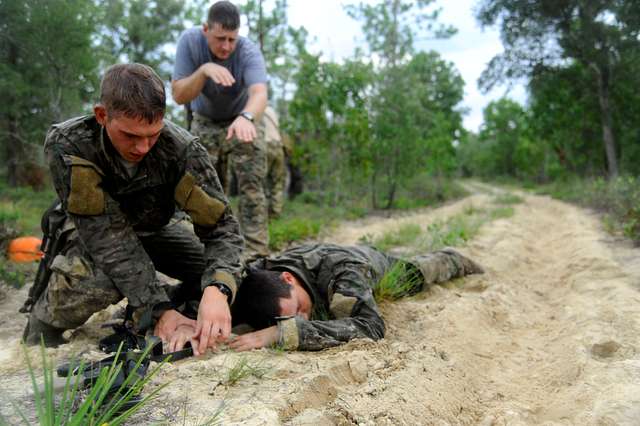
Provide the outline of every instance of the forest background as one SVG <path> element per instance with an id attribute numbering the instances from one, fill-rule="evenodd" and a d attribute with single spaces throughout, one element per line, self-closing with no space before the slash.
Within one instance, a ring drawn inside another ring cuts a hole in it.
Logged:
<path id="1" fill-rule="evenodd" d="M 375 210 L 420 207 L 462 195 L 454 180 L 463 177 L 514 181 L 607 211 L 614 219 L 611 226 L 638 240 L 640 233 L 640 91 L 640 3 L 632 0 L 477 0 L 474 13 L 481 26 L 498 26 L 505 51 L 491 60 L 477 83 L 485 92 L 496 86 L 524 81 L 528 93 L 525 106 L 506 98 L 490 102 L 484 110 L 484 122 L 476 133 L 463 127 L 464 81 L 455 66 L 433 51 L 416 49 L 416 40 L 454 37 L 456 28 L 442 24 L 431 0 L 384 0 L 346 5 L 345 10 L 360 25 L 368 47 L 355 50 L 351 57 L 335 62 L 309 50 L 309 35 L 304 28 L 293 28 L 287 21 L 287 0 L 250 0 L 239 3 L 248 35 L 262 47 L 270 76 L 270 99 L 280 114 L 282 131 L 293 141 L 292 165 L 301 173 L 304 191 L 290 206 L 283 222 L 272 224 L 272 240 L 276 249 L 282 237 L 290 240 L 317 232 L 319 217 L 351 217 Z M 0 188 L 0 221 L 14 229 L 29 228 L 53 197 L 41 152 L 42 142 L 50 124 L 88 112 L 96 100 L 101 73 L 115 62 L 140 62 L 152 65 L 169 84 L 175 42 L 184 29 L 203 22 L 209 2 L 170 0 L 0 0 Z M 168 118 L 185 125 L 183 109 L 171 106 Z M 302 212 L 316 211 L 316 218 L 300 217 Z"/>

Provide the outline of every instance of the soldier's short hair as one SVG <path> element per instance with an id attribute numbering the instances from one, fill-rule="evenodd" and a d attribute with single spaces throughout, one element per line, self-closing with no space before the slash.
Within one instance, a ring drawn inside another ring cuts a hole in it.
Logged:
<path id="1" fill-rule="evenodd" d="M 143 119 L 151 123 L 163 118 L 166 106 L 166 97 L 164 85 L 162 81 L 152 68 L 146 65 L 137 63 L 117 64 L 110 67 L 106 70 L 101 83 L 101 89 L 100 102 L 111 116 L 123 115 L 132 118 Z"/>
<path id="2" fill-rule="evenodd" d="M 280 316 L 280 307 L 279 302 L 281 298 L 287 298 L 292 296 L 291 286 L 284 281 L 281 276 L 282 272 L 277 271 L 250 269 L 242 281 L 232 307 L 232 317 L 234 324 L 247 323 L 256 330 L 263 329 L 276 324 L 276 317 Z"/>
<path id="3" fill-rule="evenodd" d="M 240 24 L 240 16 L 238 8 L 231 2 L 225 0 L 214 3 L 209 9 L 207 22 L 210 28 L 214 26 L 217 23 L 221 25 L 223 29 L 233 31 L 239 28 Z"/>

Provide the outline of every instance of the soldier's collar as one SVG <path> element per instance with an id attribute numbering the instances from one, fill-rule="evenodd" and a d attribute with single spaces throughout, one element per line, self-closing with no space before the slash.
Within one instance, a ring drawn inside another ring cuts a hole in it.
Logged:
<path id="1" fill-rule="evenodd" d="M 110 168 L 116 172 L 116 174 L 128 181 L 134 178 L 137 174 L 131 177 L 126 169 L 126 167 L 120 159 L 119 153 L 115 149 L 111 143 L 105 128 L 104 126 L 100 126 L 100 144 L 102 153 L 108 163 Z M 139 163 L 137 168 L 138 172 L 144 161 Z"/>

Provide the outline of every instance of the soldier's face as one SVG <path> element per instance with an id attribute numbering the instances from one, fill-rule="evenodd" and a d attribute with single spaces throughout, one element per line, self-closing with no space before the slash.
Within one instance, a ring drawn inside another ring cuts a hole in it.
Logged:
<path id="1" fill-rule="evenodd" d="M 215 23 L 211 27 L 207 24 L 203 24 L 203 32 L 210 50 L 218 59 L 223 60 L 227 59 L 232 54 L 236 47 L 237 43 L 239 30 L 228 30 L 223 28 L 221 24 Z"/>
<path id="2" fill-rule="evenodd" d="M 304 287 L 294 275 L 287 272 L 283 272 L 282 277 L 286 283 L 292 286 L 292 290 L 289 298 L 279 298 L 280 316 L 300 316 L 306 319 L 310 318 L 312 303 L 311 299 Z"/>
<path id="3" fill-rule="evenodd" d="M 152 123 L 148 123 L 145 119 L 130 118 L 120 114 L 111 117 L 103 107 L 99 105 L 94 108 L 97 121 L 105 127 L 108 136 L 113 146 L 122 158 L 130 162 L 137 163 L 141 161 L 157 142 L 164 124 L 161 118 Z"/>

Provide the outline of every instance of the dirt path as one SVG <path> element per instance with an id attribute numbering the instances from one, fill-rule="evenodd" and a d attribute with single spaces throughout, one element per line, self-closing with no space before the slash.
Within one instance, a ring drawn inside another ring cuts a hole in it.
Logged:
<path id="1" fill-rule="evenodd" d="M 388 325 L 386 338 L 379 342 L 359 341 L 318 353 L 277 353 L 259 350 L 247 355 L 225 352 L 167 366 L 154 381 L 174 380 L 161 394 L 160 400 L 137 419 L 137 423 L 167 419 L 204 419 L 221 405 L 224 424 L 270 425 L 275 424 L 308 425 L 354 424 L 375 425 L 418 424 L 523 425 L 536 424 L 599 425 L 640 424 L 640 251 L 604 234 L 597 218 L 580 209 L 545 197 L 523 195 L 524 202 L 515 206 L 515 216 L 486 224 L 477 237 L 462 251 L 486 266 L 486 275 L 466 278 L 408 299 L 381 306 Z M 349 244 L 366 235 L 374 235 L 404 223 L 417 223 L 424 226 L 464 210 L 471 202 L 476 208 L 491 203 L 490 188 L 475 183 L 476 195 L 436 210 L 419 212 L 398 219 L 368 220 L 346 224 L 325 240 Z M 5 389 L 18 389 L 18 349 L 14 332 L 0 334 L 0 373 Z M 249 376 L 232 386 L 226 384 L 229 369 L 242 361 L 264 368 L 264 377 Z M 16 308 L 11 294 L 0 305 L 3 318 Z M 73 343 L 51 354 L 67 354 L 79 347 Z M 13 390 L 13 397 L 25 401 L 24 392 Z"/>

